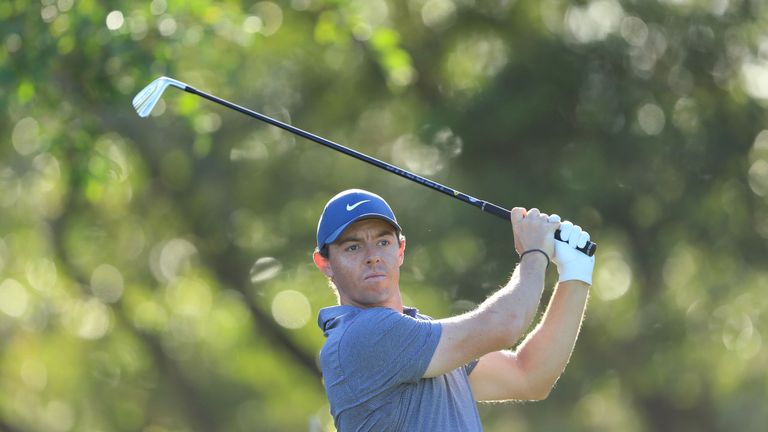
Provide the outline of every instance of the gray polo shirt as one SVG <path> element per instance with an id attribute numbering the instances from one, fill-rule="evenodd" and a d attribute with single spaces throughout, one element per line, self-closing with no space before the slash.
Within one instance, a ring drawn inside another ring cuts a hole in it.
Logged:
<path id="1" fill-rule="evenodd" d="M 440 338 L 442 326 L 411 308 L 406 308 L 403 314 L 387 308 L 364 309 L 351 306 L 335 306 L 319 310 L 318 323 L 327 339 L 319 354 L 324 383 L 336 427 L 340 432 L 355 431 L 456 431 L 469 432 L 482 430 L 476 403 L 467 378 L 478 361 L 473 362 L 438 377 L 426 379 L 422 378 L 430 362 Z"/>

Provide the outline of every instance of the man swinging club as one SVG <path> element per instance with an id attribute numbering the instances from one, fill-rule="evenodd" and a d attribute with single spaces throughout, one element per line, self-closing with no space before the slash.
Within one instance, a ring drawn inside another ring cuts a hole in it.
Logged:
<path id="1" fill-rule="evenodd" d="M 567 364 L 580 328 L 592 279 L 594 258 L 575 250 L 589 241 L 589 234 L 556 215 L 549 216 L 534 209 L 515 208 L 510 212 L 516 250 L 521 258 L 509 282 L 472 311 L 449 318 L 433 320 L 402 304 L 399 283 L 399 270 L 404 261 L 406 240 L 391 208 L 380 196 L 367 191 L 352 189 L 340 193 L 327 202 L 319 221 L 314 262 L 338 294 L 339 305 L 321 309 L 317 322 L 327 339 L 320 353 L 321 368 L 332 415 L 338 431 L 482 431 L 476 401 L 539 400 L 546 398 Z M 541 321 L 513 351 L 509 350 L 524 334 L 536 314 L 544 286 L 545 271 L 551 259 L 557 265 L 559 280 Z M 554 241 L 554 231 L 559 228 L 562 241 Z"/>

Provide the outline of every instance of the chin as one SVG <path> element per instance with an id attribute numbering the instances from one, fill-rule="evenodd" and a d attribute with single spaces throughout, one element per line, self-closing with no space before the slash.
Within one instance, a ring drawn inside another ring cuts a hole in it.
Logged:
<path id="1" fill-rule="evenodd" d="M 386 291 L 384 292 L 367 293 L 355 300 L 359 303 L 366 305 L 375 306 L 383 304 L 387 302 L 391 296 Z"/>
<path id="2" fill-rule="evenodd" d="M 357 285 L 355 290 L 343 292 L 347 302 L 366 307 L 374 307 L 381 306 L 386 304 L 395 297 L 396 289 L 389 280 L 382 280 L 380 281 L 373 281 Z"/>
<path id="3" fill-rule="evenodd" d="M 361 304 L 370 305 L 374 306 L 382 304 L 386 302 L 388 298 L 387 296 L 382 295 L 380 296 L 366 296 L 358 300 Z"/>

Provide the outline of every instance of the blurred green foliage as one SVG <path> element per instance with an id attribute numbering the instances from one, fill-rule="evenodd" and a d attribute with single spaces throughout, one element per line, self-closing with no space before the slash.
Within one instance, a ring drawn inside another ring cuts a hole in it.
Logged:
<path id="1" fill-rule="evenodd" d="M 130 98 L 157 76 L 166 75 L 504 206 L 535 206 L 581 223 L 601 246 L 586 322 L 571 362 L 551 397 L 542 403 L 481 405 L 486 431 L 654 431 L 659 430 L 756 431 L 767 425 L 768 353 L 761 336 L 767 335 L 768 133 L 765 128 L 768 99 L 768 6 L 754 0 L 404 0 L 181 1 L 7 0 L 0 3 L 0 299 L 0 431 L 322 431 L 333 430 L 316 363 L 323 336 L 314 324 L 317 311 L 336 300 L 310 259 L 317 217 L 326 200 L 340 190 L 356 186 L 377 191 L 393 205 L 409 238 L 401 285 L 407 301 L 438 318 L 471 308 L 502 284 L 516 263 L 509 229 L 504 223 L 429 190 L 182 92 L 169 90 L 149 120 L 136 117 Z"/>

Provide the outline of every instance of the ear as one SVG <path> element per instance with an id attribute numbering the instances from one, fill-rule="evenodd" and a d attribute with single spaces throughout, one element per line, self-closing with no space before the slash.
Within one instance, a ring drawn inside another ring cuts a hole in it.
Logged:
<path id="1" fill-rule="evenodd" d="M 400 240 L 400 244 L 398 254 L 398 265 L 401 266 L 404 262 L 404 252 L 406 244 L 406 240 L 404 236 L 403 236 L 401 242 Z"/>
<path id="2" fill-rule="evenodd" d="M 317 268 L 328 277 L 331 278 L 333 274 L 329 259 L 322 256 L 318 250 L 313 253 L 313 260 Z"/>

